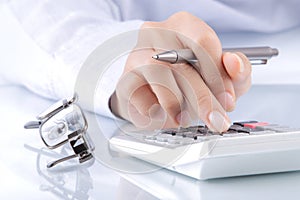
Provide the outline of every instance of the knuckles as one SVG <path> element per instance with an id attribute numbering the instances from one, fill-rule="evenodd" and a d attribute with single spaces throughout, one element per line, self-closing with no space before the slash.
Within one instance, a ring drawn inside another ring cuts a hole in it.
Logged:
<path id="1" fill-rule="evenodd" d="M 204 89 L 200 90 L 194 91 L 195 95 L 195 99 L 199 110 L 200 108 L 201 110 L 200 106 L 206 108 L 211 108 L 213 104 L 212 95 L 209 91 L 208 89 Z"/>
<path id="2" fill-rule="evenodd" d="M 174 110 L 177 114 L 181 109 L 181 104 L 175 97 L 174 99 L 170 99 L 167 101 L 161 102 L 163 108 L 169 113 L 174 113 Z"/>
<path id="3" fill-rule="evenodd" d="M 160 22 L 148 21 L 146 21 L 142 24 L 141 29 L 152 28 L 159 28 L 160 26 Z"/>
<path id="4" fill-rule="evenodd" d="M 177 22 L 175 23 L 181 22 L 185 23 L 186 22 L 197 19 L 198 20 L 200 20 L 190 13 L 185 11 L 181 11 L 179 12 L 178 12 L 170 16 L 166 21 L 169 22 Z"/>

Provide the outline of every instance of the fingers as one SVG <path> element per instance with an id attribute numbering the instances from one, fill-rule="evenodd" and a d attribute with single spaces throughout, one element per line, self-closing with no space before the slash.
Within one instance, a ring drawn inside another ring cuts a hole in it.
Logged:
<path id="1" fill-rule="evenodd" d="M 193 66 L 201 76 L 205 83 L 213 94 L 221 104 L 226 111 L 230 111 L 234 109 L 235 105 L 235 91 L 229 76 L 224 68 L 222 61 L 222 49 L 221 44 L 215 32 L 205 23 L 201 20 L 194 16 L 185 12 L 181 12 L 174 15 L 167 20 L 167 24 L 172 28 L 172 24 L 178 23 L 179 18 L 182 23 L 174 29 L 176 30 L 176 36 L 181 42 L 183 46 L 192 50 L 199 62 Z"/>
<path id="2" fill-rule="evenodd" d="M 199 46 L 194 50 L 199 58 L 198 61 L 201 57 L 201 60 L 196 64 L 192 66 L 196 69 L 203 80 L 212 93 L 220 103 L 225 110 L 227 111 L 231 111 L 234 109 L 235 105 L 236 94 L 231 80 L 227 73 L 224 69 L 223 65 L 221 65 L 217 64 L 205 50 Z"/>
<path id="3" fill-rule="evenodd" d="M 147 115 L 151 106 L 158 103 L 165 112 L 168 118 L 168 124 L 172 123 L 174 127 L 175 126 L 179 126 L 178 122 L 176 118 L 181 110 L 181 106 L 184 100 L 182 94 L 172 73 L 171 69 L 169 65 L 165 63 L 156 62 L 152 57 L 156 52 L 152 48 L 147 48 L 133 51 L 129 57 L 126 65 L 126 69 L 128 72 L 133 71 L 141 77 L 148 86 L 144 86 L 138 89 L 135 88 L 138 86 L 132 87 L 136 89 L 132 95 L 130 101 L 137 109 L 142 114 Z M 155 113 L 152 117 L 156 117 Z"/>
<path id="4" fill-rule="evenodd" d="M 181 92 L 178 87 L 176 82 L 169 67 L 167 66 L 156 65 L 152 64 L 152 65 L 141 66 L 125 73 L 119 81 L 116 91 L 116 98 L 119 99 L 119 105 L 113 107 L 117 107 L 118 115 L 132 122 L 137 126 L 149 129 L 155 125 L 158 128 L 175 127 L 179 125 L 176 119 L 177 116 L 180 112 L 183 99 Z M 116 111 L 112 109 L 114 112 L 116 115 Z"/>
<path id="5" fill-rule="evenodd" d="M 227 72 L 230 77 L 234 87 L 235 93 L 237 98 L 244 94 L 246 92 L 247 92 L 251 85 L 251 71 L 252 69 L 251 64 L 248 59 L 244 54 L 237 52 L 235 53 L 227 52 L 223 54 L 223 63 Z"/>
<path id="6" fill-rule="evenodd" d="M 128 96 L 128 119 L 133 122 L 136 126 L 145 128 L 156 127 L 162 128 L 178 126 L 179 125 L 188 125 L 196 115 L 196 119 L 201 119 L 212 131 L 219 132 L 224 132 L 229 128 L 230 122 L 226 112 L 212 93 L 195 69 L 186 64 L 175 65 L 171 68 L 153 65 L 140 69 L 143 73 L 145 80 L 138 80 L 142 77 L 134 73 L 126 78 L 136 83 L 139 82 L 139 86 L 135 85 L 131 85 L 125 77 L 122 78 L 130 85 L 126 85 L 126 90 L 122 87 L 117 91 L 121 90 L 123 91 L 118 93 L 124 97 Z M 189 106 L 184 109 L 184 98 Z M 145 84 L 145 82 L 150 84 Z"/>
<path id="7" fill-rule="evenodd" d="M 167 66 L 157 65 L 149 65 L 143 70 L 143 74 L 146 80 L 150 85 L 153 92 L 156 96 L 158 100 L 159 103 L 177 126 L 179 124 L 178 123 L 176 119 L 177 115 L 181 112 L 181 106 L 183 103 L 183 97 L 181 92 L 179 88 L 178 87 L 177 83 L 173 76 L 171 69 Z"/>
<path id="8" fill-rule="evenodd" d="M 138 38 L 138 42 L 134 50 L 129 55 L 122 78 L 119 82 L 114 97 L 117 100 L 112 102 L 117 108 L 112 112 L 117 112 L 122 117 L 132 122 L 136 125 L 148 126 L 150 124 L 160 124 L 158 128 L 184 125 L 194 119 L 201 119 L 212 130 L 218 132 L 222 132 L 228 129 L 230 122 L 226 112 L 234 109 L 236 98 L 245 93 L 249 87 L 251 80 L 249 76 L 251 70 L 251 66 L 245 56 L 239 53 L 233 54 L 222 54 L 222 48 L 219 40 L 216 34 L 206 23 L 192 15 L 184 12 L 181 12 L 172 16 L 164 22 L 147 22 L 143 25 Z M 174 49 L 182 49 L 187 48 L 192 50 L 199 62 L 193 66 L 186 64 L 173 65 L 153 60 L 151 57 L 159 52 Z M 163 123 L 153 123 L 157 119 L 163 119 Z"/>
<path id="9" fill-rule="evenodd" d="M 154 105 L 158 105 L 160 107 L 156 98 L 156 97 L 151 90 L 147 82 L 139 75 L 135 71 L 131 71 L 124 74 L 123 75 L 118 84 L 115 92 L 111 98 L 111 108 L 114 114 L 122 117 L 127 120 L 132 122 L 136 126 L 142 128 L 149 129 L 152 125 L 152 121 L 157 119 L 161 121 L 165 119 L 164 114 Z"/>
<path id="10" fill-rule="evenodd" d="M 150 115 L 150 111 L 149 111 L 153 105 L 159 104 L 157 99 L 154 93 L 152 92 L 150 87 L 149 84 L 147 84 L 139 87 L 133 92 L 131 96 L 129 96 L 129 101 L 137 110 L 141 115 L 148 116 Z"/>
<path id="11" fill-rule="evenodd" d="M 229 118 L 226 113 L 226 112 L 215 97 L 211 92 L 194 68 L 186 64 L 182 64 L 174 66 L 174 75 L 182 92 L 187 100 L 189 105 L 192 107 L 193 111 L 190 110 L 189 109 L 189 114 L 192 114 L 192 112 L 195 112 L 197 118 L 203 120 L 206 125 L 212 130 L 216 132 L 223 132 L 227 130 L 230 126 L 230 122 Z M 185 115 L 184 111 L 182 115 Z"/>
<path id="12" fill-rule="evenodd" d="M 118 83 L 115 91 L 111 98 L 111 109 L 114 114 L 128 120 L 130 120 L 129 107 L 133 105 L 130 102 L 130 98 L 133 94 L 134 92 L 139 90 L 139 88 L 143 88 L 143 86 L 147 85 L 147 84 L 143 78 L 142 78 L 133 70 L 134 71 L 127 72 L 123 74 Z M 136 103 L 135 99 L 133 102 Z"/>
<path id="13" fill-rule="evenodd" d="M 176 127 L 179 125 L 163 108 L 156 98 L 159 98 L 152 91 L 149 85 L 144 85 L 136 90 L 129 98 L 130 105 L 129 110 L 130 121 L 131 121 L 138 127 L 150 130 L 157 129 Z"/>

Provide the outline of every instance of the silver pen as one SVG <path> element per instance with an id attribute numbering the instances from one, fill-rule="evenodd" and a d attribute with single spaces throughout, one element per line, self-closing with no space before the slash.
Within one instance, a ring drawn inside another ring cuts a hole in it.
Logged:
<path id="1" fill-rule="evenodd" d="M 276 48 L 272 48 L 267 46 L 263 47 L 259 47 L 239 48 L 225 48 L 224 47 L 223 52 L 240 52 L 246 55 L 250 61 L 251 65 L 257 65 L 266 64 L 268 60 L 274 56 L 277 56 L 279 52 Z M 193 64 L 197 62 L 199 62 L 198 61 L 192 50 L 188 49 L 177 49 L 179 50 L 174 50 L 168 51 L 152 56 L 152 58 L 161 61 L 168 62 L 173 64 L 178 63 L 189 63 Z"/>

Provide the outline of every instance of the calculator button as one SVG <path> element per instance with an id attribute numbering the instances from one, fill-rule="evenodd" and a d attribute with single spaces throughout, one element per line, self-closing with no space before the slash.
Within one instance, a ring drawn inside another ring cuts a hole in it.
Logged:
<path id="1" fill-rule="evenodd" d="M 182 128 L 179 128 L 176 134 L 176 135 L 181 134 L 181 135 L 187 133 L 188 134 L 192 133 L 196 133 L 197 129 L 193 128 L 188 128 L 190 127 L 185 128 L 181 127 Z"/>
<path id="2" fill-rule="evenodd" d="M 166 134 L 175 135 L 178 131 L 178 129 L 170 128 L 171 129 L 166 129 L 156 130 L 156 133 L 161 134 Z"/>
<path id="3" fill-rule="evenodd" d="M 185 137 L 191 138 L 195 140 L 196 140 L 200 137 L 204 137 L 205 135 L 204 134 L 194 133 L 192 134 L 185 135 L 187 136 Z"/>
<path id="4" fill-rule="evenodd" d="M 184 137 L 184 133 L 182 132 L 178 132 L 174 135 L 172 136 L 177 136 Z"/>
<path id="5" fill-rule="evenodd" d="M 194 132 L 194 133 L 203 131 L 203 130 L 207 131 L 208 129 L 203 126 L 199 125 L 197 126 L 192 126 L 187 128 L 188 131 L 190 132 Z"/>
<path id="6" fill-rule="evenodd" d="M 249 124 L 258 123 L 258 121 L 250 120 L 252 121 L 246 121 L 238 122 L 234 122 L 233 125 L 245 126 L 243 125 L 245 124 Z"/>
<path id="7" fill-rule="evenodd" d="M 156 135 L 146 135 L 144 138 L 145 141 L 150 142 L 155 142 L 156 138 Z"/>
<path id="8" fill-rule="evenodd" d="M 269 125 L 269 123 L 265 122 L 258 122 L 256 123 L 246 123 L 242 126 L 247 127 L 253 129 L 257 128 L 258 127 L 263 127 Z"/>
<path id="9" fill-rule="evenodd" d="M 198 129 L 206 127 L 201 125 L 195 125 L 197 126 L 193 126 L 187 127 L 190 129 Z"/>
<path id="10" fill-rule="evenodd" d="M 160 144 L 163 145 L 167 144 L 167 141 L 162 141 L 156 140 L 154 141 L 156 144 Z"/>
<path id="11" fill-rule="evenodd" d="M 238 125 L 234 125 L 230 126 L 230 127 L 228 131 L 234 132 L 245 133 L 250 133 L 251 129 L 247 127 L 243 127 Z"/>
<path id="12" fill-rule="evenodd" d="M 188 132 L 184 134 L 184 136 L 190 138 L 195 138 L 193 137 L 197 134 L 194 132 Z"/>
<path id="13" fill-rule="evenodd" d="M 266 126 L 259 126 L 255 128 L 258 130 L 271 130 L 277 132 L 282 132 L 290 127 L 285 126 L 281 126 L 277 124 L 270 124 Z"/>
<path id="14" fill-rule="evenodd" d="M 167 142 L 169 138 L 173 138 L 174 136 L 166 134 L 161 134 L 156 136 L 156 140 L 162 142 Z"/>
<path id="15" fill-rule="evenodd" d="M 180 132 L 175 134 L 178 136 L 187 137 L 193 137 L 194 134 L 195 136 L 195 133 L 193 132 Z"/>
<path id="16" fill-rule="evenodd" d="M 179 140 L 180 144 L 189 144 L 194 143 L 194 140 L 191 138 L 182 138 Z"/>
<path id="17" fill-rule="evenodd" d="M 173 144 L 180 144 L 180 140 L 181 140 L 184 138 L 180 136 L 173 136 L 170 138 L 168 138 L 168 143 Z"/>
<path id="18" fill-rule="evenodd" d="M 217 139 L 222 137 L 219 133 L 218 135 L 216 134 L 208 134 L 206 135 L 197 135 L 197 140 L 210 140 Z"/>
<path id="19" fill-rule="evenodd" d="M 156 135 L 147 135 L 143 138 L 151 140 L 155 140 L 156 139 Z"/>
<path id="20" fill-rule="evenodd" d="M 172 135 L 162 134 L 158 135 L 157 135 L 155 140 L 154 141 L 155 143 L 162 144 L 166 144 L 168 141 L 168 136 L 172 137 Z"/>

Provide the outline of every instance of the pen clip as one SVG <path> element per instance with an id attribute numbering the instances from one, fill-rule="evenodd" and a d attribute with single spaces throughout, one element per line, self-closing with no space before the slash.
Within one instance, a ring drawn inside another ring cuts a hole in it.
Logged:
<path id="1" fill-rule="evenodd" d="M 262 65 L 267 64 L 268 59 L 249 59 L 249 60 L 252 66 L 253 65 Z"/>

